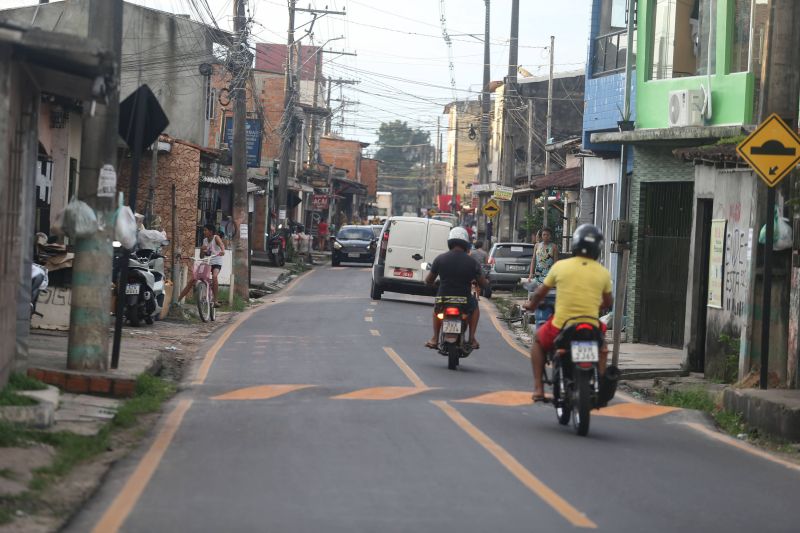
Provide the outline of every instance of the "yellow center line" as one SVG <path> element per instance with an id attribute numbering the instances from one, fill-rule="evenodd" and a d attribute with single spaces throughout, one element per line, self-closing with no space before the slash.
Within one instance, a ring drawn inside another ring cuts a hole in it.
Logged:
<path id="1" fill-rule="evenodd" d="M 490 320 L 498 332 L 511 347 L 526 357 L 530 358 L 529 350 L 527 350 L 521 346 L 519 344 L 513 336 L 504 325 L 503 326 L 495 315 L 495 310 L 491 308 L 488 304 L 481 300 L 479 304 L 483 308 L 484 314 L 488 314 Z"/>
<path id="2" fill-rule="evenodd" d="M 380 330 L 372 329 L 371 328 L 370 332 L 372 336 L 381 336 L 381 335 L 379 331 Z"/>
<path id="3" fill-rule="evenodd" d="M 149 449 L 110 506 L 93 529 L 93 533 L 112 533 L 118 531 L 136 504 L 168 448 L 185 414 L 192 404 L 192 400 L 183 398 L 169 415 L 159 433 Z"/>
<path id="4" fill-rule="evenodd" d="M 575 527 L 597 529 L 597 525 L 546 485 L 528 470 L 506 450 L 475 426 L 451 405 L 444 401 L 436 400 L 431 402 L 442 410 L 454 423 L 485 449 L 513 475 L 524 485 Z"/>
<path id="5" fill-rule="evenodd" d="M 390 347 L 383 347 L 383 349 L 406 376 L 416 388 L 427 388 L 427 385 L 422 380 L 406 363 L 395 350 Z"/>

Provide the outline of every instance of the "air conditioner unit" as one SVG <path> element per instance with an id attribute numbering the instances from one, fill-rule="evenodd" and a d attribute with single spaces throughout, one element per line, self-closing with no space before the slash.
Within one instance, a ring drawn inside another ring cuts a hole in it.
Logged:
<path id="1" fill-rule="evenodd" d="M 687 89 L 683 90 L 673 91 L 669 93 L 669 109 L 668 118 L 670 127 L 695 126 L 702 126 L 704 121 L 703 112 L 705 99 L 703 90 Z"/>

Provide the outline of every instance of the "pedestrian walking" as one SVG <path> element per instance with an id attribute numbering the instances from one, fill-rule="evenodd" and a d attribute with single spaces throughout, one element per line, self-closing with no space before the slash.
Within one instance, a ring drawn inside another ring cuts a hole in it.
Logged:
<path id="1" fill-rule="evenodd" d="M 530 290 L 534 290 L 537 286 L 543 283 L 551 268 L 558 258 L 558 248 L 556 244 L 552 242 L 552 229 L 545 227 L 536 233 L 539 240 L 534 247 L 534 251 L 529 272 L 529 279 L 532 281 Z"/>
<path id="2" fill-rule="evenodd" d="M 319 222 L 317 229 L 318 231 L 318 251 L 325 251 L 327 247 L 328 235 L 328 223 L 324 219 Z"/>

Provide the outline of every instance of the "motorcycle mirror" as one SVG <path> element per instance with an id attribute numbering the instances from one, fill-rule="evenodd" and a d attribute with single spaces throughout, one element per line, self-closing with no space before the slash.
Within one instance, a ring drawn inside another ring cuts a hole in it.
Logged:
<path id="1" fill-rule="evenodd" d="M 431 264 L 426 262 L 424 262 L 420 265 L 422 269 L 427 271 L 431 270 Z"/>
<path id="2" fill-rule="evenodd" d="M 122 245 L 120 241 L 116 241 L 116 240 L 112 242 L 112 246 L 115 248 L 119 248 L 123 246 Z"/>
<path id="3" fill-rule="evenodd" d="M 169 245 L 170 243 L 170 241 L 168 240 L 163 240 L 160 245 L 165 247 Z"/>

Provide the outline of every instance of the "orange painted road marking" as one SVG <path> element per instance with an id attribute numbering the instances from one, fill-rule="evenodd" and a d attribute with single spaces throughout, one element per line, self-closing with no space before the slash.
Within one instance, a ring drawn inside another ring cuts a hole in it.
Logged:
<path id="1" fill-rule="evenodd" d="M 314 385 L 277 384 L 279 385 L 264 385 L 249 387 L 228 392 L 211 398 L 213 400 L 263 400 L 275 398 L 298 390 L 314 387 Z"/>
<path id="2" fill-rule="evenodd" d="M 593 412 L 594 415 L 639 420 L 660 416 L 673 411 L 679 410 L 679 408 L 649 404 L 627 403 L 617 403 L 610 406 Z"/>
<path id="3" fill-rule="evenodd" d="M 158 466 L 175 434 L 185 414 L 192 404 L 192 400 L 185 399 L 180 401 L 165 421 L 164 425 L 151 446 L 110 506 L 93 529 L 93 533 L 112 533 L 118 531 L 136 504 Z"/>
<path id="4" fill-rule="evenodd" d="M 497 391 L 462 400 L 456 401 L 459 403 L 465 403 L 480 404 L 500 406 L 519 406 L 530 405 L 533 403 L 532 398 L 532 393 L 528 391 Z"/>
<path id="5" fill-rule="evenodd" d="M 333 399 L 364 400 L 394 400 L 418 394 L 430 390 L 426 388 L 389 386 L 390 387 L 378 387 L 359 390 L 333 397 Z"/>
<path id="6" fill-rule="evenodd" d="M 453 422 L 485 449 L 525 486 L 540 498 L 575 527 L 590 528 L 595 529 L 597 525 L 565 500 L 536 477 L 508 452 L 465 418 L 462 414 L 445 401 L 432 401 L 432 403 L 442 410 Z"/>
<path id="7" fill-rule="evenodd" d="M 389 347 L 384 347 L 383 349 L 406 376 L 416 388 L 426 389 L 427 387 L 420 377 L 409 367 L 396 351 Z"/>

